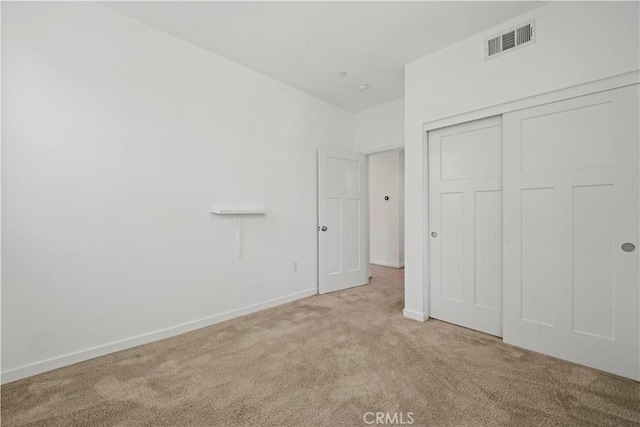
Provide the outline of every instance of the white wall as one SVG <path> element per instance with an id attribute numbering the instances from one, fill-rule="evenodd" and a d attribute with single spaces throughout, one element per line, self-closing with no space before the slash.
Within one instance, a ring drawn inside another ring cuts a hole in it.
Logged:
<path id="1" fill-rule="evenodd" d="M 404 145 L 404 99 L 402 98 L 397 100 L 368 109 L 355 114 L 354 119 L 354 143 L 356 151 L 361 152 L 368 153 L 400 147 Z"/>
<path id="2" fill-rule="evenodd" d="M 425 262 L 427 254 L 422 242 L 427 222 L 424 185 L 425 158 L 422 129 L 424 123 L 628 72 L 639 69 L 639 4 L 635 2 L 558 2 L 547 5 L 439 52 L 407 65 L 405 72 L 406 187 L 406 230 L 405 315 L 421 319 L 428 315 L 425 281 Z M 488 61 L 484 60 L 484 39 L 532 18 L 536 21 L 536 43 Z"/>
<path id="3" fill-rule="evenodd" d="M 403 240 L 403 224 L 404 208 L 402 195 L 404 185 L 403 180 L 404 176 L 403 163 L 404 152 L 398 150 L 394 150 L 369 156 L 370 246 L 370 263 L 398 268 L 404 265 L 402 244 Z M 385 196 L 389 197 L 388 201 L 383 200 Z"/>
<path id="4" fill-rule="evenodd" d="M 180 332 L 263 307 L 314 293 L 317 285 L 316 178 L 316 151 L 318 147 L 352 148 L 353 115 L 190 44 L 91 3 L 24 3 L 2 3 L 3 187 L 2 368 L 4 382 L 86 358 Z M 211 206 L 263 206 L 270 211 L 265 217 L 244 217 L 244 257 L 237 260 L 235 247 L 236 217 L 213 216 Z"/>

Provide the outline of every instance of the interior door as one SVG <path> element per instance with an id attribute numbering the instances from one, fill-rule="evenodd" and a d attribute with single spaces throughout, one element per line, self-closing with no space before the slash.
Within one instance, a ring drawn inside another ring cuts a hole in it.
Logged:
<path id="1" fill-rule="evenodd" d="M 367 252 L 367 221 L 368 205 L 365 160 L 364 155 L 341 151 L 318 150 L 318 196 L 319 270 L 319 293 L 325 293 L 362 285 L 368 283 Z"/>
<path id="2" fill-rule="evenodd" d="M 435 318 L 498 336 L 502 336 L 502 207 L 501 178 L 502 172 L 501 117 L 494 117 L 431 131 L 428 136 L 429 180 L 429 227 L 430 315 Z"/>
<path id="3" fill-rule="evenodd" d="M 627 87 L 517 111 L 503 116 L 504 135 L 504 338 L 505 342 L 631 378 L 640 379 L 639 265 L 638 261 L 639 213 L 638 201 L 639 193 L 639 128 L 638 85 Z"/>

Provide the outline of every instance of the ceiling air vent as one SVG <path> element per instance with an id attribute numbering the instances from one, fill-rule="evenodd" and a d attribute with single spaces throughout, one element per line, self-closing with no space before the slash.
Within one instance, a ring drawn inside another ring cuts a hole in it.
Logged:
<path id="1" fill-rule="evenodd" d="M 534 22 L 533 20 L 525 24 L 519 26 L 487 40 L 485 46 L 485 58 L 488 59 L 498 56 L 506 52 L 531 44 L 535 42 Z"/>

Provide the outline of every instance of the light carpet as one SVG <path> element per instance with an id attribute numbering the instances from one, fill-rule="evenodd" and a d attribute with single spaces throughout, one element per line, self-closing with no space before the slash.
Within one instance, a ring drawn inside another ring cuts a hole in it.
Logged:
<path id="1" fill-rule="evenodd" d="M 402 270 L 374 267 L 372 285 L 305 299 L 161 341 L 122 351 L 2 386 L 2 426 L 137 426 L 152 425 L 197 426 L 364 426 L 374 419 L 368 412 L 390 413 L 390 422 L 413 422 L 413 426 L 622 426 L 640 425 L 640 383 L 507 345 L 497 338 L 435 320 L 422 323 L 402 318 L 403 296 Z"/>

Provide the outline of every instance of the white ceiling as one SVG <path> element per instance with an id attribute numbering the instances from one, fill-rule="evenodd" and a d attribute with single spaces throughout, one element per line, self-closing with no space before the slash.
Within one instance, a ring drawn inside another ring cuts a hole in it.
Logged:
<path id="1" fill-rule="evenodd" d="M 107 2 L 102 5 L 157 28 L 345 109 L 356 112 L 402 97 L 404 65 L 546 3 L 514 1 L 504 2 L 403 2 L 397 1 L 371 2 Z M 355 87 L 366 82 L 370 89 L 359 93 Z M 341 71 L 347 71 L 348 77 L 338 77 Z"/>

